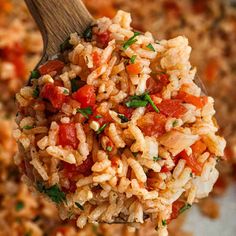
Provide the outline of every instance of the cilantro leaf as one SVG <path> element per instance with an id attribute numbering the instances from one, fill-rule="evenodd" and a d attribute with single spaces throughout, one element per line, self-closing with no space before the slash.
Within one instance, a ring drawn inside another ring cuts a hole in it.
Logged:
<path id="1" fill-rule="evenodd" d="M 75 201 L 75 205 L 81 210 L 84 210 L 84 208 L 80 203 L 76 202 Z"/>
<path id="2" fill-rule="evenodd" d="M 129 121 L 129 119 L 123 114 L 118 114 L 118 118 L 120 118 L 121 122 L 121 123 L 125 123 Z"/>
<path id="3" fill-rule="evenodd" d="M 102 133 L 108 124 L 105 124 L 99 128 L 96 133 L 98 134 Z"/>
<path id="4" fill-rule="evenodd" d="M 134 55 L 130 58 L 131 64 L 134 64 L 136 59 L 137 55 Z"/>
<path id="5" fill-rule="evenodd" d="M 126 41 L 123 45 L 123 49 L 125 50 L 130 46 L 136 42 L 137 42 L 137 39 L 134 39 L 139 35 L 141 34 L 138 32 L 134 32 L 134 35 Z"/>
<path id="6" fill-rule="evenodd" d="M 179 214 L 180 214 L 184 212 L 190 208 L 191 208 L 192 205 L 187 203 L 188 204 L 185 204 L 181 209 L 180 207 Z"/>
<path id="7" fill-rule="evenodd" d="M 86 107 L 88 108 L 79 108 L 75 111 L 77 111 L 77 113 L 81 113 L 84 117 L 88 119 L 89 117 L 87 116 L 92 114 L 92 108 L 90 107 Z"/>
<path id="8" fill-rule="evenodd" d="M 150 42 L 146 47 L 152 51 L 155 52 L 155 50 L 152 44 Z"/>

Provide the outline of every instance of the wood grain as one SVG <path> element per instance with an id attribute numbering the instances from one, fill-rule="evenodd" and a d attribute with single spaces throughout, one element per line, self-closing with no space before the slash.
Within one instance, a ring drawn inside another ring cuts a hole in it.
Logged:
<path id="1" fill-rule="evenodd" d="M 41 31 L 44 43 L 44 58 L 51 57 L 59 52 L 60 44 L 66 40 L 70 34 L 74 32 L 78 32 L 78 34 L 82 34 L 87 27 L 92 23 L 93 19 L 81 0 L 25 0 L 26 3 L 40 30 Z"/>

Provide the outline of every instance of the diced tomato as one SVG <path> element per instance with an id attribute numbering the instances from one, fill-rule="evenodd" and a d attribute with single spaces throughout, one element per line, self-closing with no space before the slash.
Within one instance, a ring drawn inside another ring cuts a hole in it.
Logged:
<path id="1" fill-rule="evenodd" d="M 207 147 L 206 146 L 202 141 L 198 140 L 198 141 L 194 143 L 191 147 L 192 149 L 192 153 L 193 151 L 194 155 L 200 155 L 205 151 Z"/>
<path id="2" fill-rule="evenodd" d="M 187 93 L 183 91 L 180 91 L 176 98 L 181 100 L 187 103 L 189 103 L 197 107 L 198 108 L 202 108 L 207 102 L 207 97 L 198 97 Z"/>
<path id="3" fill-rule="evenodd" d="M 133 108 L 129 108 L 121 105 L 118 105 L 118 113 L 125 115 L 128 119 L 130 119 L 134 110 Z"/>
<path id="4" fill-rule="evenodd" d="M 214 82 L 217 77 L 220 67 L 218 60 L 214 59 L 211 59 L 206 65 L 204 73 L 205 77 L 208 82 Z"/>
<path id="5" fill-rule="evenodd" d="M 121 159 L 117 156 L 113 156 L 112 158 L 111 156 L 111 164 L 113 167 L 117 167 L 118 165 L 118 161 Z"/>
<path id="6" fill-rule="evenodd" d="M 63 104 L 66 100 L 66 95 L 61 92 L 58 87 L 51 83 L 46 83 L 48 84 L 45 84 L 40 93 L 40 96 L 45 99 L 48 99 L 51 103 L 54 108 L 59 109 L 61 108 Z"/>
<path id="7" fill-rule="evenodd" d="M 135 64 L 130 64 L 126 66 L 127 72 L 132 75 L 136 75 L 140 73 L 141 73 L 142 69 L 141 65 L 139 64 L 141 63 L 133 63 Z"/>
<path id="8" fill-rule="evenodd" d="M 90 118 L 90 120 L 92 120 L 97 121 L 100 125 L 101 126 L 107 123 L 109 123 L 113 121 L 113 120 L 109 113 L 108 112 L 106 113 L 101 113 L 96 109 L 94 109 L 93 114 Z"/>
<path id="9" fill-rule="evenodd" d="M 186 151 L 182 151 L 179 155 L 185 160 L 186 160 L 187 167 L 188 165 L 196 175 L 201 175 L 203 167 L 203 164 L 198 162 L 197 160 L 197 156 L 193 154 L 189 155 L 187 155 Z"/>
<path id="10" fill-rule="evenodd" d="M 74 93 L 73 93 L 72 97 L 76 100 L 81 103 L 81 108 L 92 107 L 95 105 L 96 100 L 96 96 L 94 87 L 91 85 L 85 85 L 79 89 Z"/>
<path id="11" fill-rule="evenodd" d="M 178 118 L 185 114 L 187 110 L 181 103 L 181 101 L 172 99 L 166 99 L 168 100 L 164 100 L 160 103 L 155 105 L 161 110 L 159 111 L 169 117 L 173 117 Z"/>
<path id="12" fill-rule="evenodd" d="M 0 57 L 7 61 L 12 63 L 15 67 L 16 75 L 20 77 L 24 77 L 26 72 L 24 60 L 24 55 L 25 51 L 23 47 L 18 43 L 15 43 L 14 45 L 10 47 L 6 47 L 2 49 L 0 49 Z"/>
<path id="13" fill-rule="evenodd" d="M 53 60 L 49 61 L 45 64 L 39 67 L 38 69 L 41 75 L 44 75 L 49 74 L 54 71 L 58 73 L 59 72 L 63 69 L 64 65 L 64 63 L 62 61 L 58 60 Z"/>
<path id="14" fill-rule="evenodd" d="M 63 147 L 68 146 L 70 146 L 74 148 L 75 149 L 77 149 L 79 141 L 78 140 L 76 135 L 76 131 L 75 124 L 73 123 L 66 123 L 64 124 L 60 124 L 59 127 L 59 132 L 58 139 L 59 145 L 62 145 Z"/>
<path id="15" fill-rule="evenodd" d="M 77 169 L 79 172 L 80 173 L 84 175 L 84 176 L 88 176 L 92 173 L 91 169 L 94 163 L 92 157 L 89 156 L 82 164 L 77 167 Z"/>
<path id="16" fill-rule="evenodd" d="M 163 166 L 161 169 L 161 173 L 166 173 L 170 171 L 168 167 L 167 166 Z"/>
<path id="17" fill-rule="evenodd" d="M 176 219 L 179 215 L 179 212 L 181 208 L 185 205 L 184 201 L 178 200 L 174 202 L 172 206 L 172 211 L 171 215 L 170 220 Z"/>
<path id="18" fill-rule="evenodd" d="M 154 112 L 148 112 L 142 117 L 138 120 L 138 125 L 144 134 L 148 136 L 153 136 L 158 137 L 162 135 L 166 132 L 165 129 L 166 120 L 167 120 L 166 116 L 162 114 Z"/>
<path id="19" fill-rule="evenodd" d="M 101 59 L 101 57 L 96 50 L 95 53 L 94 51 L 92 55 L 94 68 L 95 68 L 99 67 Z"/>
<path id="20" fill-rule="evenodd" d="M 101 48 L 105 48 L 108 44 L 110 39 L 110 33 L 107 31 L 97 34 L 97 42 L 103 47 Z"/>
<path id="21" fill-rule="evenodd" d="M 147 91 L 151 94 L 153 94 L 160 93 L 164 87 L 168 85 L 169 81 L 169 76 L 166 74 L 158 74 L 156 79 L 155 79 L 151 77 L 147 80 Z"/>

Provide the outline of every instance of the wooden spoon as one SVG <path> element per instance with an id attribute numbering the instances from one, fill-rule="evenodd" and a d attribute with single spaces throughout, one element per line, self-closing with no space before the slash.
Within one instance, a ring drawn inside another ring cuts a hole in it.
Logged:
<path id="1" fill-rule="evenodd" d="M 39 64 L 40 64 L 53 57 L 59 53 L 60 49 L 60 45 L 68 38 L 70 34 L 76 32 L 81 36 L 85 30 L 94 20 L 90 14 L 81 0 L 25 0 L 28 7 L 42 34 L 44 46 L 44 49 L 42 59 Z"/>

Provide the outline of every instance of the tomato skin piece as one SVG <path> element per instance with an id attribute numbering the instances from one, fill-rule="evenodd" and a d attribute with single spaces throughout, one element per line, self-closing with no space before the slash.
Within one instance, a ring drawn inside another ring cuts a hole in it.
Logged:
<path id="1" fill-rule="evenodd" d="M 186 151 L 182 151 L 179 155 L 182 159 L 186 160 L 186 165 L 190 167 L 195 174 L 199 176 L 201 175 L 203 167 L 203 164 L 198 162 L 197 161 L 196 156 L 194 154 L 188 155 L 187 155 Z"/>
<path id="2" fill-rule="evenodd" d="M 179 216 L 179 212 L 181 208 L 185 205 L 185 202 L 180 200 L 178 200 L 174 202 L 172 206 L 172 212 L 171 214 L 170 221 L 177 218 Z"/>
<path id="3" fill-rule="evenodd" d="M 182 105 L 180 100 L 166 99 L 168 100 L 164 100 L 160 103 L 155 105 L 159 108 L 159 109 L 161 113 L 165 114 L 166 116 L 171 117 L 179 118 L 187 112 L 187 109 Z"/>
<path id="4" fill-rule="evenodd" d="M 205 144 L 200 140 L 198 140 L 198 141 L 194 143 L 191 147 L 192 151 L 194 154 L 195 155 L 201 155 L 206 149 L 207 148 Z"/>
<path id="5" fill-rule="evenodd" d="M 51 83 L 46 83 L 48 84 L 45 84 L 40 93 L 40 97 L 46 99 L 48 99 L 51 103 L 54 108 L 59 109 L 61 108 L 63 104 L 66 100 L 66 95 L 61 93 L 57 86 Z"/>
<path id="6" fill-rule="evenodd" d="M 99 67 L 101 59 L 101 57 L 96 50 L 95 53 L 94 51 L 92 55 L 93 63 L 93 67 L 95 68 Z"/>
<path id="7" fill-rule="evenodd" d="M 176 98 L 181 100 L 187 103 L 189 103 L 197 107 L 198 108 L 202 108 L 207 102 L 207 97 L 198 97 L 187 93 L 183 91 L 180 91 Z"/>
<path id="8" fill-rule="evenodd" d="M 167 120 L 166 116 L 162 114 L 154 112 L 148 112 L 142 117 L 138 120 L 138 125 L 142 131 L 146 136 L 153 136 L 158 137 L 166 133 L 165 129 L 165 125 Z"/>
<path id="9" fill-rule="evenodd" d="M 94 87 L 91 85 L 85 85 L 79 89 L 74 93 L 72 95 L 73 98 L 79 102 L 80 102 L 81 106 L 81 108 L 92 107 L 94 107 L 96 100 L 96 96 Z"/>
<path id="10" fill-rule="evenodd" d="M 108 45 L 110 38 L 110 33 L 107 31 L 97 34 L 97 42 L 104 48 Z"/>
<path id="11" fill-rule="evenodd" d="M 73 147 L 73 149 L 77 149 L 79 142 L 76 135 L 76 131 L 75 124 L 73 123 L 64 123 L 66 124 L 61 124 L 59 125 L 59 129 L 58 142 L 62 147 L 69 146 Z"/>
<path id="12" fill-rule="evenodd" d="M 141 73 L 142 69 L 141 65 L 138 63 L 133 63 L 135 64 L 130 64 L 126 66 L 127 72 L 132 75 L 136 75 L 140 73 Z"/>
<path id="13" fill-rule="evenodd" d="M 62 61 L 58 60 L 51 60 L 49 61 L 45 64 L 39 67 L 38 69 L 41 75 L 44 75 L 49 74 L 54 71 L 58 72 L 57 73 L 61 71 L 63 68 L 65 64 Z"/>
<path id="14" fill-rule="evenodd" d="M 155 79 L 151 77 L 147 80 L 146 84 L 147 86 L 147 91 L 150 93 L 148 94 L 153 94 L 160 93 L 163 89 L 163 88 L 169 84 L 169 76 L 166 74 L 158 74 Z"/>
<path id="15" fill-rule="evenodd" d="M 129 120 L 132 116 L 132 114 L 134 110 L 133 108 L 129 108 L 121 105 L 118 105 L 118 113 L 121 114 L 125 115 Z"/>

